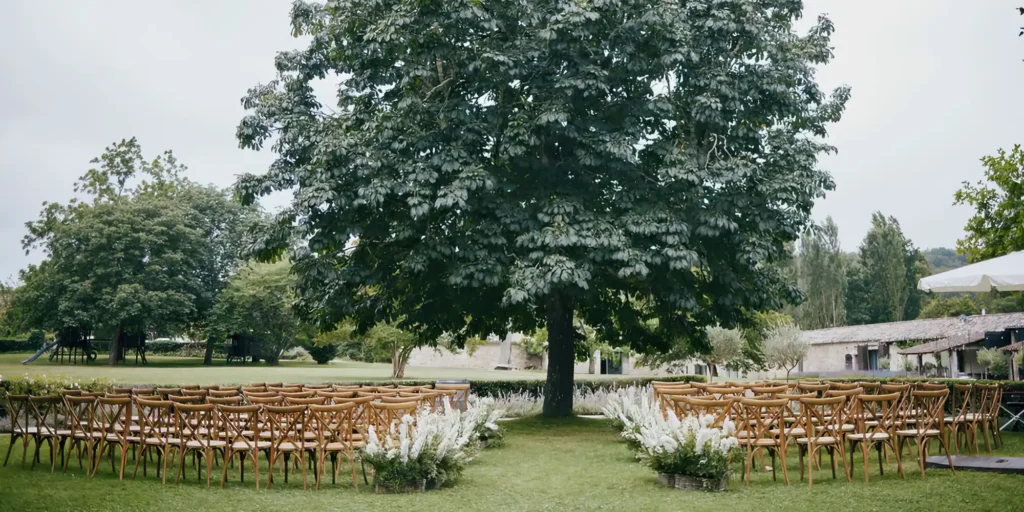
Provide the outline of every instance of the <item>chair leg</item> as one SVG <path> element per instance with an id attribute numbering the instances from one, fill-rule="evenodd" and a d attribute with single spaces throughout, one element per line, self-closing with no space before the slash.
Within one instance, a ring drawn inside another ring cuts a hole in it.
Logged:
<path id="1" fill-rule="evenodd" d="M 852 482 L 851 468 L 847 460 L 846 456 L 846 452 L 844 444 L 840 441 L 837 445 L 837 447 L 843 468 L 844 473 L 847 478 L 848 482 Z"/>
<path id="2" fill-rule="evenodd" d="M 830 463 L 832 474 L 834 481 L 836 478 L 836 469 L 835 454 L 836 448 L 833 446 L 828 446 L 827 450 L 830 456 Z"/>
<path id="3" fill-rule="evenodd" d="M 141 457 L 136 457 L 135 461 L 134 468 L 132 475 L 132 479 L 134 480 L 136 479 L 139 466 L 141 460 L 145 458 L 145 456 L 149 449 L 149 445 L 142 446 L 141 453 L 140 452 Z"/>
<path id="4" fill-rule="evenodd" d="M 955 473 L 955 469 L 949 453 L 948 445 L 946 444 L 946 440 L 940 437 L 940 442 L 945 449 L 946 453 L 947 461 L 949 465 L 951 472 Z"/>
<path id="5" fill-rule="evenodd" d="M 869 456 L 869 449 L 867 441 L 861 443 L 861 449 L 863 466 L 864 474 L 864 481 L 866 485 L 869 483 L 869 475 L 868 468 L 869 464 L 868 460 Z M 851 454 L 851 459 L 855 456 Z M 881 457 L 879 460 L 881 461 Z"/>
<path id="6" fill-rule="evenodd" d="M 784 443 L 778 451 L 779 456 L 782 467 L 785 482 L 788 487 L 790 484 L 790 480 L 788 476 L 787 464 L 786 459 L 786 451 L 788 447 Z"/>
<path id="7" fill-rule="evenodd" d="M 9 446 L 4 460 L 3 467 L 6 467 L 11 454 L 13 452 L 13 448 L 16 440 L 19 436 L 12 433 L 9 440 Z"/>

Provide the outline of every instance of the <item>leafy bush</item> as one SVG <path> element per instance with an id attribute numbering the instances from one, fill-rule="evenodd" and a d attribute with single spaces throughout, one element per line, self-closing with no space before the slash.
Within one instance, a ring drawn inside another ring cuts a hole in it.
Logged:
<path id="1" fill-rule="evenodd" d="M 312 361 L 313 359 L 309 351 L 305 348 L 301 346 L 296 346 L 284 351 L 280 356 L 280 360 L 299 361 Z"/>
<path id="2" fill-rule="evenodd" d="M 41 348 L 41 344 L 33 342 L 29 340 L 0 340 L 0 353 L 32 352 L 34 352 Z"/>
<path id="3" fill-rule="evenodd" d="M 719 479 L 726 477 L 729 473 L 731 453 L 739 446 L 737 440 L 733 435 L 736 425 L 730 420 L 726 420 L 721 428 L 710 427 L 716 419 L 713 415 L 687 416 L 681 419 L 676 418 L 674 412 L 670 410 L 665 418 L 658 410 L 646 421 L 637 440 L 645 463 L 657 472 L 675 475 L 683 475 L 700 478 Z"/>
<path id="4" fill-rule="evenodd" d="M 338 345 L 330 344 L 316 345 L 318 344 L 311 344 L 306 348 L 309 354 L 317 364 L 327 364 L 336 357 L 339 349 Z"/>
<path id="5" fill-rule="evenodd" d="M 27 340 L 28 342 L 34 344 L 38 348 L 43 346 L 46 341 L 46 337 L 44 332 L 40 330 L 35 330 L 30 333 Z"/>

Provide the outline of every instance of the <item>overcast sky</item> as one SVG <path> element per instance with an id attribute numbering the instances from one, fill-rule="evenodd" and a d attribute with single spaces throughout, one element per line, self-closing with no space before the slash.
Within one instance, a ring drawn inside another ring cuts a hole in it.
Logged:
<path id="1" fill-rule="evenodd" d="M 290 35 L 288 0 L 180 0 L 168 2 L 129 0 L 0 0 L 0 195 L 0 280 L 40 257 L 23 255 L 20 244 L 25 222 L 35 218 L 43 201 L 66 201 L 72 194 L 72 183 L 111 142 L 136 135 L 147 156 L 171 148 L 197 181 L 229 186 L 239 173 L 264 171 L 273 155 L 239 150 L 233 132 L 243 113 L 239 100 L 249 87 L 273 78 L 273 54 L 299 45 Z M 835 25 L 835 60 L 818 75 L 826 88 L 849 83 L 854 91 L 843 120 L 830 129 L 830 139 L 840 152 L 821 161 L 834 175 L 838 188 L 816 206 L 816 219 L 831 215 L 838 223 L 845 250 L 854 250 L 865 234 L 873 210 L 896 216 L 907 234 L 919 247 L 954 246 L 971 211 L 950 204 L 961 181 L 981 178 L 980 157 L 1024 141 L 1024 39 L 1016 36 L 1024 20 L 1013 9 L 1024 0 L 808 0 L 806 17 L 828 12 Z"/>

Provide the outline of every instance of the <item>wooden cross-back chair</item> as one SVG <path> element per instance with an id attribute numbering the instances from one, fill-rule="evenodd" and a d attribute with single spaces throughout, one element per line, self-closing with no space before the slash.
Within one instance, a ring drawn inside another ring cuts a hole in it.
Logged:
<path id="1" fill-rule="evenodd" d="M 831 381 L 824 382 L 829 385 L 829 390 L 835 390 L 842 391 L 851 390 L 860 387 L 858 383 L 851 383 Z M 837 394 L 833 396 L 838 396 Z"/>
<path id="2" fill-rule="evenodd" d="M 31 467 L 34 468 L 40 457 L 41 446 L 44 442 L 48 445 L 51 459 L 51 473 L 55 471 L 58 443 L 62 448 L 64 443 L 59 443 L 60 437 L 58 430 L 61 421 L 66 415 L 62 412 L 63 398 L 57 395 L 49 395 L 45 396 L 29 396 L 29 408 L 35 423 L 35 430 L 31 433 L 35 442 L 35 449 Z"/>
<path id="3" fill-rule="evenodd" d="M 896 450 L 895 437 L 896 426 L 899 419 L 897 413 L 899 409 L 900 396 L 898 392 L 883 394 L 860 394 L 854 398 L 856 415 L 856 432 L 847 434 L 847 439 L 850 443 L 851 455 L 850 467 L 852 473 L 854 456 L 852 452 L 860 444 L 863 461 L 865 483 L 869 482 L 868 469 L 868 460 L 870 449 L 873 445 L 876 449 L 879 463 L 880 475 L 884 475 L 884 456 L 883 452 L 887 446 L 896 455 L 898 472 L 905 479 L 905 475 L 901 460 L 901 454 Z"/>
<path id="4" fill-rule="evenodd" d="M 228 461 L 232 461 L 235 455 L 239 455 L 239 471 L 240 481 L 244 483 L 245 466 L 246 460 L 251 461 L 257 490 L 259 487 L 259 458 L 261 452 L 266 452 L 269 458 L 270 441 L 261 438 L 261 430 L 264 422 L 262 413 L 263 409 L 260 405 L 224 405 L 216 404 L 217 410 L 222 428 L 220 437 L 225 441 L 221 488 L 225 485 L 227 479 Z"/>
<path id="5" fill-rule="evenodd" d="M 270 455 L 268 487 L 273 484 L 274 469 L 278 460 L 283 461 L 285 481 L 287 484 L 290 461 L 290 457 L 294 454 L 298 456 L 303 475 L 303 488 L 307 488 L 306 457 L 306 451 L 317 448 L 315 441 L 307 442 L 304 437 L 302 428 L 306 423 L 307 406 L 303 405 L 279 406 L 267 405 L 264 409 L 269 434 L 268 439 L 271 444 L 269 451 Z"/>
<path id="6" fill-rule="evenodd" d="M 976 387 L 970 384 L 953 384 L 949 398 L 951 415 L 944 417 L 943 421 L 952 438 L 953 449 L 959 454 L 961 439 L 966 451 L 970 452 L 972 446 L 974 454 L 978 454 L 978 440 L 977 436 L 979 424 L 976 415 L 972 414 L 972 407 L 977 405 L 974 400 L 978 395 L 974 393 Z"/>
<path id="7" fill-rule="evenodd" d="M 32 436 L 35 431 L 34 427 L 30 427 L 29 395 L 12 395 L 8 394 L 6 397 L 8 418 L 11 424 L 11 434 L 9 438 L 9 445 L 4 461 L 4 467 L 6 467 L 16 441 L 20 439 L 22 443 L 23 450 L 22 465 L 24 465 L 27 452 L 27 448 Z"/>
<path id="8" fill-rule="evenodd" d="M 429 407 L 432 411 L 443 410 L 442 397 L 448 397 L 441 392 L 428 391 L 412 392 L 400 391 L 398 397 L 387 398 L 387 397 L 380 399 L 384 403 L 398 403 L 404 401 L 415 400 L 421 405 L 418 407 Z"/>
<path id="9" fill-rule="evenodd" d="M 199 388 L 201 390 L 208 390 L 206 391 L 219 390 L 220 386 L 216 384 L 213 384 L 209 385 L 200 385 Z"/>
<path id="10" fill-rule="evenodd" d="M 998 423 L 999 410 L 1002 399 L 1002 387 L 998 384 L 986 385 L 988 384 L 974 384 L 978 391 L 976 391 L 981 397 L 977 406 L 976 420 L 980 428 L 981 434 L 985 444 L 986 451 L 991 451 L 993 447 L 997 448 L 1002 446 L 1001 432 Z M 989 440 L 990 435 L 992 438 L 992 444 L 990 447 Z"/>
<path id="11" fill-rule="evenodd" d="M 308 391 L 286 392 L 279 392 L 280 395 L 286 399 L 299 398 L 311 398 L 316 396 L 315 391 L 309 390 Z"/>
<path id="12" fill-rule="evenodd" d="M 169 395 L 168 400 L 176 403 L 185 404 L 199 404 L 204 401 L 204 397 L 200 396 L 183 396 Z"/>
<path id="13" fill-rule="evenodd" d="M 286 405 L 324 405 L 327 401 L 327 397 L 290 397 L 284 396 L 284 401 Z"/>
<path id="14" fill-rule="evenodd" d="M 242 396 L 241 392 L 237 389 L 228 389 L 226 390 L 210 390 L 208 397 L 212 398 L 216 398 L 233 397 L 237 396 L 240 397 Z"/>
<path id="15" fill-rule="evenodd" d="M 241 387 L 241 391 L 243 394 L 256 393 L 263 393 L 268 392 L 265 385 L 254 386 L 256 385 L 251 385 L 249 386 L 245 386 Z"/>
<path id="16" fill-rule="evenodd" d="M 217 405 L 241 405 L 243 401 L 243 397 L 239 395 L 234 395 L 230 396 L 217 397 L 211 396 L 206 399 L 206 403 Z"/>
<path id="17" fill-rule="evenodd" d="M 274 387 L 279 388 L 285 385 L 281 382 L 275 382 L 273 383 L 263 383 L 263 386 L 269 389 L 269 388 Z"/>
<path id="18" fill-rule="evenodd" d="M 325 390 L 332 390 L 332 384 L 303 384 L 302 386 L 303 390 L 311 390 L 315 391 L 327 389 Z"/>
<path id="19" fill-rule="evenodd" d="M 826 398 L 801 398 L 801 406 L 805 436 L 796 439 L 799 448 L 801 477 L 802 481 L 804 472 L 804 455 L 806 454 L 810 463 L 808 469 L 808 479 L 809 485 L 813 485 L 813 462 L 816 454 L 823 448 L 829 452 L 833 475 L 835 479 L 836 462 L 834 454 L 838 453 L 843 465 L 843 469 L 848 481 L 852 480 L 846 458 L 845 446 L 841 438 L 837 433 L 841 432 L 845 419 L 844 415 L 846 395 Z"/>
<path id="20" fill-rule="evenodd" d="M 719 400 L 731 398 L 739 399 L 743 397 L 745 393 L 744 387 L 709 387 L 704 391 L 709 395 Z"/>
<path id="21" fill-rule="evenodd" d="M 272 386 L 268 385 L 266 390 L 270 392 L 287 393 L 302 393 L 302 387 L 294 387 Z"/>
<path id="22" fill-rule="evenodd" d="M 844 421 L 840 426 L 839 436 L 841 441 L 845 441 L 845 436 L 847 433 L 854 432 L 856 428 L 855 423 L 858 412 L 855 410 L 857 405 L 855 397 L 863 394 L 863 388 L 856 387 L 847 389 L 831 389 L 825 392 L 825 397 L 834 397 L 841 396 L 846 398 L 843 409 L 843 415 Z"/>
<path id="23" fill-rule="evenodd" d="M 789 388 L 784 385 L 779 386 L 757 386 L 750 388 L 750 392 L 754 395 L 753 398 L 762 399 L 775 399 L 782 394 L 786 394 Z"/>
<path id="24" fill-rule="evenodd" d="M 774 426 L 783 424 L 783 419 L 787 411 L 788 399 L 758 399 L 742 398 L 738 400 L 741 413 L 742 422 L 745 427 L 745 435 L 737 435 L 740 445 L 746 447 L 746 452 L 744 468 L 745 480 L 749 486 L 754 456 L 767 450 L 771 454 L 773 479 L 776 479 L 775 464 L 776 453 L 780 457 L 785 481 L 789 485 L 788 471 L 786 465 L 787 437 L 774 435 L 773 430 Z"/>
<path id="25" fill-rule="evenodd" d="M 157 394 L 155 387 L 139 387 L 135 388 L 132 388 L 131 393 L 134 396 L 141 396 L 152 395 Z"/>
<path id="26" fill-rule="evenodd" d="M 138 414 L 140 445 L 141 449 L 136 458 L 133 474 L 133 480 L 137 475 L 140 460 L 143 461 L 143 472 L 146 477 L 148 460 L 145 456 L 155 450 L 157 456 L 157 472 L 161 479 L 162 483 L 166 483 L 166 474 L 169 451 L 172 447 L 171 442 L 172 437 L 176 432 L 173 408 L 174 402 L 161 400 L 154 400 L 136 399 L 135 404 Z"/>
<path id="27" fill-rule="evenodd" d="M 268 391 L 270 392 L 243 392 L 243 396 L 248 400 L 252 398 L 259 398 L 278 397 L 282 396 L 277 392 Z"/>
<path id="28" fill-rule="evenodd" d="M 886 394 L 895 392 L 901 394 L 898 402 L 896 415 L 901 420 L 905 418 L 911 405 L 910 396 L 912 389 L 912 384 L 882 384 L 880 387 L 880 393 Z"/>
<path id="29" fill-rule="evenodd" d="M 192 390 L 183 388 L 181 391 L 183 397 L 184 396 L 199 397 L 203 400 L 205 400 L 209 394 L 209 390 L 205 389 L 200 389 Z"/>
<path id="30" fill-rule="evenodd" d="M 336 483 L 337 471 L 337 459 L 339 455 L 344 456 L 350 464 L 353 486 L 358 489 L 355 464 L 355 454 L 353 438 L 355 411 L 357 404 L 353 402 L 330 405 L 309 405 L 309 420 L 314 426 L 317 434 L 318 462 L 319 470 L 316 476 L 317 488 L 319 489 L 327 456 L 330 455 L 332 470 L 332 483 Z"/>
<path id="31" fill-rule="evenodd" d="M 802 394 L 779 393 L 776 398 L 787 400 L 785 414 L 776 428 L 771 431 L 772 435 L 789 437 L 790 440 L 806 436 L 806 432 L 803 426 L 803 418 L 802 409 L 800 403 L 801 399 L 810 398 L 816 398 L 816 393 L 811 392 Z"/>
<path id="32" fill-rule="evenodd" d="M 201 386 L 197 385 L 183 385 L 179 387 L 183 390 L 199 390 Z"/>
<path id="33" fill-rule="evenodd" d="M 133 388 L 129 387 L 114 387 L 110 390 L 112 394 L 121 395 L 129 395 L 133 394 Z"/>
<path id="34" fill-rule="evenodd" d="M 181 396 L 181 388 L 173 387 L 162 388 L 158 387 L 155 391 L 156 394 L 160 396 L 162 400 L 167 400 L 169 396 Z"/>
<path id="35" fill-rule="evenodd" d="M 349 391 L 353 392 L 357 391 L 361 389 L 361 385 L 343 385 L 337 384 L 332 386 L 332 389 L 336 392 L 349 392 Z"/>
<path id="36" fill-rule="evenodd" d="M 350 398 L 341 398 L 335 399 L 335 404 L 350 403 L 354 403 L 353 420 L 353 428 L 352 441 L 355 446 L 359 447 L 365 444 L 365 439 L 374 414 L 370 409 L 369 404 L 374 401 L 374 397 L 354 397 Z"/>
<path id="37" fill-rule="evenodd" d="M 192 404 L 174 403 L 175 423 L 178 435 L 177 446 L 180 456 L 178 471 L 175 480 L 177 484 L 185 469 L 185 458 L 190 452 L 201 457 L 200 462 L 205 462 L 206 466 L 207 487 L 210 487 L 210 476 L 215 450 L 224 450 L 226 443 L 218 437 L 217 428 L 218 424 L 215 420 L 215 404 Z M 197 464 L 197 478 L 201 477 L 201 464 Z"/>
<path id="38" fill-rule="evenodd" d="M 318 396 L 326 397 L 329 403 L 335 403 L 336 400 L 342 399 L 346 399 L 355 397 L 356 393 L 353 391 L 346 391 L 342 392 L 321 390 L 317 392 Z"/>
<path id="39" fill-rule="evenodd" d="M 254 405 L 282 405 L 284 402 L 284 397 L 279 395 L 267 396 L 258 396 L 249 395 L 246 399 L 246 403 Z"/>
<path id="40" fill-rule="evenodd" d="M 86 452 L 86 459 L 88 467 L 87 473 L 91 471 L 93 461 L 94 441 L 94 434 L 98 429 L 95 423 L 95 409 L 98 398 L 91 396 L 77 396 L 69 395 L 64 397 L 69 434 L 67 438 L 68 442 L 65 453 L 65 458 L 63 464 L 63 471 L 66 471 L 70 461 L 71 450 L 75 448 L 80 468 L 84 469 L 82 458 L 83 445 Z"/>
<path id="41" fill-rule="evenodd" d="M 879 394 L 881 384 L 878 382 L 873 382 L 864 381 L 856 383 L 858 384 L 856 385 L 864 389 L 865 394 Z"/>
<path id="42" fill-rule="evenodd" d="M 119 479 L 123 480 L 124 470 L 127 460 L 128 446 L 131 441 L 129 438 L 131 433 L 132 399 L 128 397 L 101 397 L 97 399 L 96 412 L 98 434 L 97 439 L 97 447 L 92 474 L 92 478 L 96 475 L 104 453 L 109 453 L 111 462 L 111 470 L 116 472 L 114 465 L 114 456 L 116 448 L 121 450 Z"/>
<path id="43" fill-rule="evenodd" d="M 921 390 L 915 390 L 911 393 L 909 415 L 904 419 L 904 423 L 896 432 L 897 440 L 896 447 L 898 452 L 902 452 L 902 444 L 912 439 L 918 450 L 919 465 L 923 478 L 925 475 L 925 462 L 928 444 L 931 439 L 938 439 L 942 448 L 946 451 L 947 460 L 951 471 L 955 471 L 952 463 L 944 430 L 944 406 L 949 394 L 949 388 L 931 391 Z"/>

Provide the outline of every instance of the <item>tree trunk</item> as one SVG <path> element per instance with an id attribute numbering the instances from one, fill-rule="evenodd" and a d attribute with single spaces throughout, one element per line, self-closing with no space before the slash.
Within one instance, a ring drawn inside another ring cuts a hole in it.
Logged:
<path id="1" fill-rule="evenodd" d="M 121 347 L 124 330 L 123 327 L 119 326 L 111 343 L 109 356 L 108 360 L 108 364 L 112 365 L 116 365 L 120 362 L 119 358 L 121 351 Z"/>
<path id="2" fill-rule="evenodd" d="M 574 305 L 571 300 L 556 292 L 547 304 L 546 323 L 548 334 L 548 365 L 542 413 L 544 417 L 563 417 L 570 416 L 572 412 L 574 366 L 575 362 L 573 321 Z"/>
<path id="3" fill-rule="evenodd" d="M 596 351 L 595 353 L 590 355 L 589 360 L 589 362 L 588 373 L 592 375 L 596 373 L 596 364 L 597 360 L 595 356 L 596 356 Z"/>
<path id="4" fill-rule="evenodd" d="M 205 351 L 203 365 L 208 366 L 212 366 L 212 361 L 214 345 L 215 341 L 213 336 L 208 336 Z"/>

